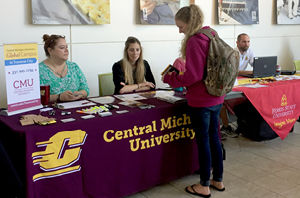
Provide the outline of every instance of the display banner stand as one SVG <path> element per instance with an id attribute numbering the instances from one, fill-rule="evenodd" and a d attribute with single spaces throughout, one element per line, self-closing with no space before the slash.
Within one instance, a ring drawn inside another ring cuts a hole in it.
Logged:
<path id="1" fill-rule="evenodd" d="M 40 97 L 40 82 L 39 77 L 38 54 L 38 48 L 37 43 L 24 43 L 22 44 L 4 44 L 4 61 L 6 82 L 7 102 L 7 110 L 1 111 L 0 115 L 8 115 L 8 116 L 29 111 L 36 109 L 42 108 Z"/>

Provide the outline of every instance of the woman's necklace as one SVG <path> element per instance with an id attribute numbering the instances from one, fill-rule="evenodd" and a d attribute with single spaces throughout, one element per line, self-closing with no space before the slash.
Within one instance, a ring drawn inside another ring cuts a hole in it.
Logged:
<path id="1" fill-rule="evenodd" d="M 63 75 L 66 69 L 66 64 L 64 64 L 64 67 L 62 71 L 60 72 L 58 72 L 53 69 L 49 66 L 48 67 L 50 70 L 61 78 L 63 78 Z M 52 66 L 52 65 L 51 64 L 51 66 Z"/>

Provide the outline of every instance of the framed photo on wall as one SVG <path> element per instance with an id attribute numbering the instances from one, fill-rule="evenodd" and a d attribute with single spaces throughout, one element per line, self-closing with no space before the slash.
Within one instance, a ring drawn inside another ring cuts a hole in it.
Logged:
<path id="1" fill-rule="evenodd" d="M 259 17 L 258 0 L 217 0 L 218 2 L 218 18 L 219 24 L 258 24 L 259 22 Z"/>
<path id="2" fill-rule="evenodd" d="M 194 0 L 139 0 L 140 6 L 139 13 L 140 11 L 140 20 L 141 24 L 153 24 L 170 25 L 175 24 L 175 20 L 174 19 L 175 15 L 180 8 L 194 3 Z"/>
<path id="3" fill-rule="evenodd" d="M 110 0 L 32 0 L 32 20 L 33 24 L 110 24 Z"/>
<path id="4" fill-rule="evenodd" d="M 300 5 L 299 0 L 278 0 L 276 1 L 277 15 L 277 24 L 300 24 Z"/>

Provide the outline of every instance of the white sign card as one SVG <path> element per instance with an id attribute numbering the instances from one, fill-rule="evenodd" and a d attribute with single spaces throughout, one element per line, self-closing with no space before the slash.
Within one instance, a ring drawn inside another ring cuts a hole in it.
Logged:
<path id="1" fill-rule="evenodd" d="M 42 107 L 40 99 L 40 82 L 39 78 L 38 55 L 38 48 L 36 43 L 26 43 L 22 44 L 4 44 L 4 61 L 6 81 L 7 101 L 7 115 L 12 115 L 40 108 Z"/>

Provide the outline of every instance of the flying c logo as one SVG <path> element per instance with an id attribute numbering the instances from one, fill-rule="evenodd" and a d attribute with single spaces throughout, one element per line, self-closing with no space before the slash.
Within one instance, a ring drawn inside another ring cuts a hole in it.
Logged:
<path id="1" fill-rule="evenodd" d="M 32 153 L 33 163 L 35 165 L 39 165 L 41 169 L 46 172 L 36 174 L 33 177 L 33 181 L 36 181 L 42 179 L 48 178 L 55 177 L 75 172 L 80 171 L 81 167 L 78 165 L 72 166 L 75 162 L 79 160 L 81 152 L 81 147 L 84 143 L 86 139 L 87 135 L 85 131 L 79 130 L 72 131 L 62 131 L 57 133 L 51 137 L 48 141 L 42 142 L 36 142 L 37 147 L 46 147 L 44 151 L 40 151 Z"/>

